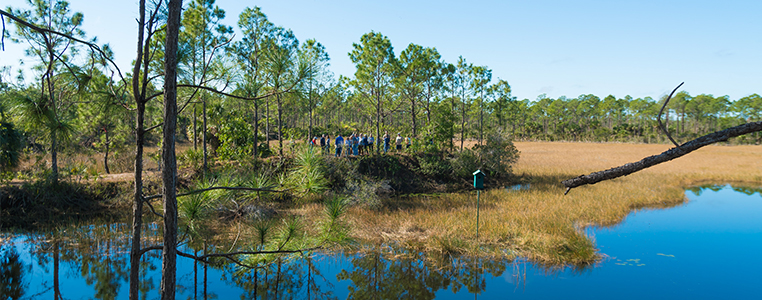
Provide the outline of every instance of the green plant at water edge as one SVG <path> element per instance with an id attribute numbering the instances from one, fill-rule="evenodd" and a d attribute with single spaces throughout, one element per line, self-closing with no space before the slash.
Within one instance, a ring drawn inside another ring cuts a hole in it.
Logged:
<path id="1" fill-rule="evenodd" d="M 326 219 L 322 222 L 321 227 L 324 241 L 335 242 L 340 242 L 346 240 L 349 231 L 349 227 L 341 218 L 346 212 L 349 205 L 347 201 L 339 197 L 335 197 L 325 202 L 324 215 Z"/>
<path id="2" fill-rule="evenodd" d="M 250 187 L 260 189 L 274 189 L 276 186 L 275 182 L 267 173 L 262 172 L 251 174 L 246 184 Z M 252 194 L 257 197 L 252 197 L 250 193 L 244 197 L 251 199 L 255 199 L 259 203 L 263 202 L 263 197 L 266 197 L 271 193 L 266 191 L 257 191 Z"/>
<path id="3" fill-rule="evenodd" d="M 211 200 L 204 194 L 200 193 L 182 197 L 178 197 L 178 214 L 183 222 L 186 224 L 191 233 L 196 232 L 199 228 L 199 224 L 203 227 L 203 220 L 208 216 L 211 206 Z"/>

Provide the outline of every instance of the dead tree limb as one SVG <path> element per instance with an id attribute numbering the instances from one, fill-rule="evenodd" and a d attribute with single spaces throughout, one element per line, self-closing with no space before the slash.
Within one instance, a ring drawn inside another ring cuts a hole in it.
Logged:
<path id="1" fill-rule="evenodd" d="M 594 184 L 603 181 L 625 176 L 652 166 L 675 159 L 705 146 L 715 143 L 725 141 L 731 138 L 755 132 L 762 131 L 762 121 L 748 123 L 706 135 L 685 143 L 677 147 L 672 148 L 660 154 L 647 157 L 637 162 L 630 163 L 617 167 L 562 181 L 562 184 L 567 188 L 565 195 L 573 188 L 589 184 Z"/>
<path id="2" fill-rule="evenodd" d="M 83 44 L 93 51 L 97 52 L 115 68 L 120 78 L 124 81 L 121 71 L 116 63 L 96 44 L 71 36 L 72 35 L 46 28 L 30 23 L 1 9 L 0 10 L 0 15 L 2 15 L 3 31 L 3 38 L 5 35 L 5 17 L 7 17 L 11 20 L 35 31 L 41 34 L 47 33 L 60 36 L 72 41 Z M 4 50 L 4 39 L 2 40 L 3 46 L 3 52 Z"/>
<path id="3" fill-rule="evenodd" d="M 683 82 L 682 82 L 674 89 L 666 99 L 657 117 L 657 120 L 660 128 L 667 136 L 672 143 L 678 148 L 680 147 L 678 143 L 673 139 L 666 126 L 662 123 L 661 118 L 661 116 L 664 110 L 667 106 L 671 98 L 677 89 L 678 89 L 685 83 Z"/>

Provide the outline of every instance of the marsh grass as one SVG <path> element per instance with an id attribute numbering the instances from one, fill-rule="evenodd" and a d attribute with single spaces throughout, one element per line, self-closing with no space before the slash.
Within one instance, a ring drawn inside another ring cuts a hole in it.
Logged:
<path id="1" fill-rule="evenodd" d="M 503 186 L 481 192 L 480 215 L 480 238 L 476 239 L 476 192 L 444 195 L 409 197 L 388 201 L 380 211 L 356 207 L 350 208 L 347 216 L 357 238 L 378 243 L 400 243 L 423 250 L 449 254 L 490 255 L 527 258 L 540 264 L 585 266 L 596 263 L 600 258 L 592 238 L 584 235 L 583 228 L 591 226 L 612 226 L 622 222 L 627 215 L 636 210 L 671 207 L 685 202 L 684 189 L 700 183 L 742 183 L 759 185 L 762 181 L 762 149 L 758 146 L 709 146 L 683 157 L 625 177 L 575 189 L 565 196 L 562 180 L 614 167 L 660 153 L 668 149 L 668 145 L 525 142 L 516 142 L 522 155 L 513 170 L 523 183 L 530 183 L 530 189 L 507 191 Z"/>

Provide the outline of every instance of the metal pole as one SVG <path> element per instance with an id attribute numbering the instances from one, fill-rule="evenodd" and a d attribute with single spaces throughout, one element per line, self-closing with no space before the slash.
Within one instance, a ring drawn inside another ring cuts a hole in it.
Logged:
<path id="1" fill-rule="evenodd" d="M 478 242 L 479 234 L 479 206 L 480 194 L 480 190 L 477 190 L 477 219 L 476 236 Z"/>

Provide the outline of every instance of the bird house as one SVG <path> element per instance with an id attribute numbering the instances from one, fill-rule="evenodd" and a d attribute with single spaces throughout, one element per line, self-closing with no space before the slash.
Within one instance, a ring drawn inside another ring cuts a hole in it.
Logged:
<path id="1" fill-rule="evenodd" d="M 483 189 L 484 187 L 483 182 L 485 177 L 485 173 L 484 173 L 480 170 L 476 170 L 478 171 L 473 172 L 474 178 L 474 182 L 473 184 L 475 189 Z"/>

